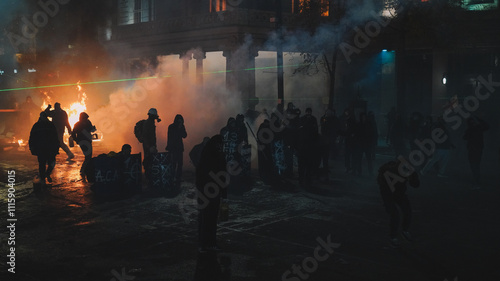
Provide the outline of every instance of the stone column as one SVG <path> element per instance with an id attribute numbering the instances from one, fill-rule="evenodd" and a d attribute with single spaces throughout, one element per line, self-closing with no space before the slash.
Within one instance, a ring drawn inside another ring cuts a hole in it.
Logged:
<path id="1" fill-rule="evenodd" d="M 190 51 L 189 53 L 185 52 L 183 53 L 181 53 L 179 58 L 182 60 L 182 74 L 183 78 L 189 78 L 189 62 L 192 58 L 193 55 Z"/>
<path id="2" fill-rule="evenodd" d="M 203 61 L 206 57 L 205 52 L 201 51 L 196 51 L 193 53 L 193 57 L 196 61 L 196 81 L 199 85 L 203 85 L 204 80 L 203 79 Z"/>
<path id="3" fill-rule="evenodd" d="M 255 109 L 256 104 L 258 104 L 258 99 L 255 92 L 256 87 L 255 74 L 255 57 L 258 56 L 258 51 L 254 49 L 249 50 L 227 50 L 223 52 L 223 56 L 226 57 L 226 85 L 229 90 L 237 92 L 241 94 L 244 109 Z"/>

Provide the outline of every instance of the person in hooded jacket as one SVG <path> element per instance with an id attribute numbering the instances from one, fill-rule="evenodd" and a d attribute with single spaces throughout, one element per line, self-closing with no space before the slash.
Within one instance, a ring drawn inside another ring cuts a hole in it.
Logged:
<path id="1" fill-rule="evenodd" d="M 80 174 L 88 176 L 87 166 L 91 162 L 93 150 L 92 143 L 92 133 L 96 131 L 96 127 L 92 124 L 87 113 L 81 112 L 79 117 L 79 121 L 75 124 L 73 129 L 72 134 L 73 139 L 77 142 L 81 149 L 85 157 L 84 162 L 83 162 L 80 170 Z"/>
<path id="2" fill-rule="evenodd" d="M 184 120 L 182 115 L 178 114 L 174 117 L 174 121 L 168 128 L 168 136 L 166 150 L 170 152 L 172 156 L 172 164 L 173 172 L 175 176 L 175 181 L 178 185 L 180 183 L 182 175 L 183 161 L 183 154 L 184 150 L 183 139 L 187 137 L 187 133 L 184 124 Z"/>
<path id="3" fill-rule="evenodd" d="M 46 184 L 46 180 L 52 182 L 50 175 L 55 166 L 55 158 L 58 153 L 60 145 L 56 128 L 52 122 L 47 118 L 47 114 L 45 112 L 41 112 L 38 121 L 33 126 L 30 132 L 29 141 L 29 148 L 32 154 L 33 155 L 37 156 L 39 165 L 39 177 L 42 184 Z"/>
<path id="4" fill-rule="evenodd" d="M 196 177 L 197 199 L 199 212 L 198 223 L 200 252 L 213 251 L 219 251 L 220 249 L 217 245 L 216 240 L 217 220 L 222 197 L 227 199 L 227 188 L 229 176 L 226 172 L 226 163 L 225 156 L 222 150 L 223 143 L 223 139 L 221 135 L 214 135 L 204 147 L 198 167 L 196 169 Z"/>

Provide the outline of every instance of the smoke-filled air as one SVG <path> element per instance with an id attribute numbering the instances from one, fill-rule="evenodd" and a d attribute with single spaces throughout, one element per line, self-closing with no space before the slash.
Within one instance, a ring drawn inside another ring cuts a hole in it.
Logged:
<path id="1" fill-rule="evenodd" d="M 157 145 L 159 151 L 164 151 L 167 140 L 167 127 L 173 122 L 175 115 L 180 114 L 184 117 L 186 128 L 188 135 L 184 142 L 187 151 L 197 143 L 201 142 L 204 136 L 211 136 L 218 133 L 225 124 L 228 118 L 241 112 L 241 101 L 238 95 L 230 92 L 226 89 L 224 73 L 218 74 L 208 70 L 204 75 L 204 85 L 199 85 L 191 75 L 182 76 L 182 62 L 177 55 L 158 57 L 158 65 L 153 76 L 145 74 L 131 85 L 120 88 L 109 95 L 109 103 L 100 107 L 94 112 L 90 112 L 90 118 L 103 134 L 103 141 L 119 149 L 121 144 L 128 143 L 132 146 L 133 152 L 137 153 L 142 151 L 142 147 L 135 137 L 133 131 L 135 123 L 142 119 L 147 119 L 147 113 L 150 108 L 156 108 L 161 120 L 157 125 Z M 206 60 L 204 68 L 224 70 L 225 65 L 208 65 L 208 62 L 217 60 Z M 89 93 L 89 103 L 92 99 L 92 93 Z"/>

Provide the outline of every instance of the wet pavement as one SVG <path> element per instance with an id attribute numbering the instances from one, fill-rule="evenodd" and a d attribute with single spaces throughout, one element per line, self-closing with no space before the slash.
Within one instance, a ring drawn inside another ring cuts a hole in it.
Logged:
<path id="1" fill-rule="evenodd" d="M 7 171 L 16 170 L 15 239 L 15 274 L 9 273 L 6 258 L 9 253 L 8 239 L 10 234 L 4 226 L 0 236 L 0 248 L 3 259 L 0 265 L 1 280 L 177 280 L 232 280 L 236 281 L 259 280 L 406 280 L 410 281 L 479 280 L 500 280 L 499 206 L 500 202 L 500 175 L 490 172 L 485 174 L 485 184 L 481 190 L 471 190 L 470 174 L 450 165 L 450 170 L 454 177 L 444 178 L 429 176 L 423 178 L 421 187 L 408 191 L 413 210 L 412 243 L 403 241 L 400 249 L 390 247 L 388 236 L 389 219 L 383 207 L 374 176 L 356 176 L 344 172 L 342 160 L 334 161 L 333 180 L 327 183 L 316 183 L 315 191 L 306 191 L 296 186 L 296 180 L 290 180 L 293 192 L 274 189 L 261 183 L 256 175 L 254 189 L 242 195 L 231 195 L 228 200 L 230 208 L 228 221 L 220 223 L 218 234 L 219 244 L 223 251 L 216 254 L 197 254 L 197 215 L 184 213 L 194 204 L 193 171 L 185 172 L 180 194 L 174 198 L 159 198 L 148 196 L 148 191 L 123 200 L 103 201 L 95 198 L 87 183 L 80 178 L 79 170 L 83 157 L 78 148 L 71 148 L 77 156 L 72 162 L 66 162 L 64 154 L 59 155 L 51 186 L 38 192 L 33 192 L 32 180 L 36 173 L 36 158 L 27 152 L 11 151 L 3 153 L 1 163 L 0 213 L 3 225 L 7 224 Z M 377 166 L 391 158 L 382 150 L 377 156 Z M 95 155 L 107 149 L 97 146 Z"/>

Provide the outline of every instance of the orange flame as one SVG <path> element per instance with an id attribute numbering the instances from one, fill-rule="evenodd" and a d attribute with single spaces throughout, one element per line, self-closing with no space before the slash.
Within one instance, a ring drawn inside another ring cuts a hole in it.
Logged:
<path id="1" fill-rule="evenodd" d="M 26 144 L 24 140 L 22 139 L 17 139 L 14 137 L 12 142 L 13 144 L 16 143 L 19 145 L 17 146 L 25 146 Z"/>
<path id="2" fill-rule="evenodd" d="M 68 114 L 69 123 L 72 129 L 78 120 L 79 122 L 79 117 L 80 113 L 86 111 L 86 104 L 87 96 L 82 87 L 79 83 L 81 82 L 78 80 L 77 85 L 78 97 L 76 102 L 73 103 L 68 107 L 61 108 Z M 50 103 L 51 105 L 51 98 L 46 91 L 44 93 L 43 104 L 41 107 L 42 110 L 45 110 Z"/>

